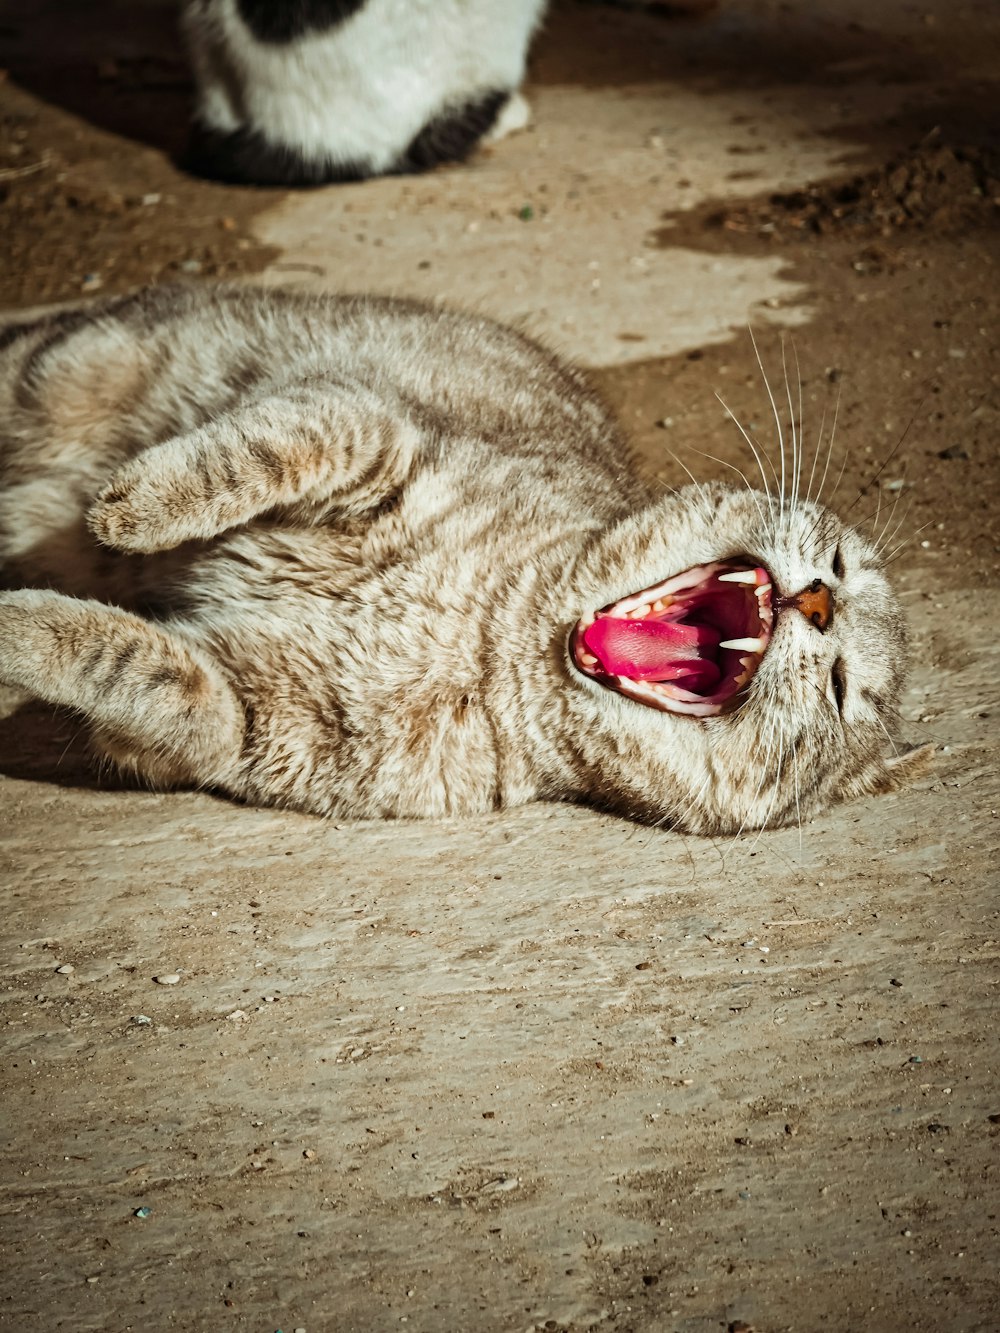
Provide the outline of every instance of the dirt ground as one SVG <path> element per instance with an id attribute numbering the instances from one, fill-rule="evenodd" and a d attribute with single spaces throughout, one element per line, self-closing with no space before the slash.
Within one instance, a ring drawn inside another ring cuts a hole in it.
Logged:
<path id="1" fill-rule="evenodd" d="M 749 464 L 718 397 L 766 436 L 769 410 L 746 324 L 781 395 L 783 353 L 806 439 L 837 422 L 829 489 L 839 510 L 897 533 L 893 572 L 910 617 L 913 653 L 903 739 L 938 747 L 932 776 L 905 793 L 837 809 L 801 828 L 718 842 L 649 831 L 583 809 L 537 806 L 467 823 L 356 826 L 231 805 L 202 793 L 151 794 L 96 780 L 76 720 L 11 696 L 0 699 L 2 1146 L 0 1327 L 15 1330 L 414 1330 L 423 1333 L 619 1333 L 946 1332 L 1000 1329 L 997 672 L 1000 369 L 998 179 L 1000 13 L 989 3 L 728 0 L 697 22 L 560 3 L 532 55 L 533 129 L 455 170 L 289 196 L 194 182 L 177 169 L 189 91 L 167 4 L 10 0 L 0 21 L 7 75 L 0 89 L 0 303 L 10 310 L 167 280 L 240 279 L 440 296 L 522 321 L 589 365 L 632 433 L 643 464 L 666 484 Z"/>

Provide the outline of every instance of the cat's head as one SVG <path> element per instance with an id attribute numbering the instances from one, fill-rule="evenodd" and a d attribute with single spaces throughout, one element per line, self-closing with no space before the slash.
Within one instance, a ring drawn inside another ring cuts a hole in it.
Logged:
<path id="1" fill-rule="evenodd" d="M 889 758 L 907 660 L 904 621 L 875 547 L 824 507 L 808 502 L 786 503 L 749 490 L 713 485 L 688 487 L 603 532 L 586 551 L 570 582 L 581 614 L 567 645 L 574 687 L 574 712 L 596 801 L 632 816 L 709 834 L 794 822 L 839 799 L 896 787 L 926 762 L 924 755 Z"/>

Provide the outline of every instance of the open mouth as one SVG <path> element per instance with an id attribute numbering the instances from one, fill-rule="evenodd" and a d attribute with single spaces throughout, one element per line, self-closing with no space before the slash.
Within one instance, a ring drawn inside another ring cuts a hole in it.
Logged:
<path id="1" fill-rule="evenodd" d="M 637 701 L 668 712 L 708 717 L 737 706 L 767 647 L 773 629 L 772 582 L 767 570 L 747 562 L 721 561 L 695 567 L 581 619 L 572 633 L 569 650 L 579 671 Z"/>

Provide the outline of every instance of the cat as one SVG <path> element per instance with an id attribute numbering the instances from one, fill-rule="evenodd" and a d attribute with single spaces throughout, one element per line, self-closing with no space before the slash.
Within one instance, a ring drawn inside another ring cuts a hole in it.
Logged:
<path id="1" fill-rule="evenodd" d="M 182 23 L 196 87 L 196 106 L 184 165 L 195 174 L 231 183 L 303 187 L 390 174 L 409 174 L 466 158 L 478 144 L 495 141 L 528 125 L 531 113 L 521 91 L 530 40 L 544 18 L 548 0 L 302 0 L 184 0 Z M 691 15 L 713 9 L 715 0 L 602 0 L 627 7 Z"/>
<path id="2" fill-rule="evenodd" d="M 479 142 L 521 129 L 528 121 L 528 105 L 519 92 L 530 37 L 543 16 L 544 0 L 249 0 L 188 0 L 181 15 L 197 89 L 195 114 L 185 165 L 197 174 L 229 182 L 269 185 L 302 186 L 421 171 L 443 162 L 464 159 Z"/>
<path id="3" fill-rule="evenodd" d="M 87 718 L 97 752 L 154 787 L 201 786 L 253 803 L 352 818 L 466 816 L 540 799 L 583 801 L 634 819 L 710 835 L 802 820 L 833 801 L 895 788 L 925 766 L 921 750 L 886 759 L 905 667 L 904 623 L 874 545 L 792 485 L 760 491 L 708 482 L 660 495 L 635 471 L 623 435 L 582 374 L 517 332 L 481 318 L 407 301 L 228 288 L 164 287 L 8 328 L 0 339 L 0 572 L 0 680 Z"/>

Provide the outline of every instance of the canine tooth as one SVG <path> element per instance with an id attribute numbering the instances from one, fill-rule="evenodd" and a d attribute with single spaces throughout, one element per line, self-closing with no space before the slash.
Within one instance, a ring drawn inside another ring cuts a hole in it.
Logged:
<path id="1" fill-rule="evenodd" d="M 747 651 L 755 653 L 763 653 L 766 646 L 765 641 L 760 638 L 745 637 L 747 638 L 736 638 L 729 640 L 720 642 L 718 646 L 722 648 L 734 649 Z"/>
<path id="2" fill-rule="evenodd" d="M 747 586 L 756 585 L 757 577 L 756 572 L 752 570 L 737 570 L 724 574 L 718 575 L 718 581 L 735 583 L 749 585 Z"/>

